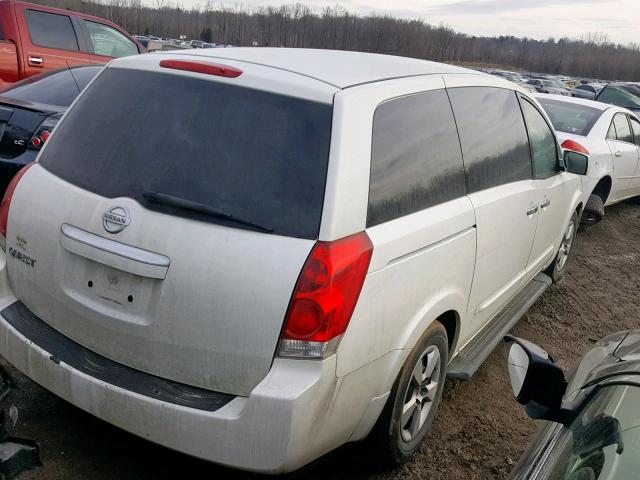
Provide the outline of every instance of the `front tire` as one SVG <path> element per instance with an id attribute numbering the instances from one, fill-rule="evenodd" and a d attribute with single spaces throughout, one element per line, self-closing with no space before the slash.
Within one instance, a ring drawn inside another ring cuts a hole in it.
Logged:
<path id="1" fill-rule="evenodd" d="M 551 277 L 554 283 L 561 281 L 564 277 L 566 273 L 567 266 L 573 256 L 576 235 L 578 224 L 578 218 L 577 213 L 574 213 L 566 228 L 558 251 L 554 260 L 545 273 Z"/>
<path id="2" fill-rule="evenodd" d="M 598 223 L 603 220 L 605 213 L 603 200 L 597 195 L 591 194 L 584 208 L 581 220 L 581 224 L 585 226 L 592 226 Z"/>
<path id="3" fill-rule="evenodd" d="M 443 325 L 436 321 L 427 329 L 409 355 L 391 392 L 388 402 L 370 436 L 377 457 L 384 465 L 406 463 L 419 449 L 431 426 L 441 399 L 445 381 L 449 355 L 447 334 Z"/>

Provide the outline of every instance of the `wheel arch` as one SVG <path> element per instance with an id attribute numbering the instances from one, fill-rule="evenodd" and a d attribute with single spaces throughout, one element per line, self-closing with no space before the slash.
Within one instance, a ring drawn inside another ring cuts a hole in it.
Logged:
<path id="1" fill-rule="evenodd" d="M 600 179 L 594 188 L 591 194 L 599 196 L 602 200 L 605 205 L 611 193 L 612 185 L 612 179 L 608 174 Z"/>
<path id="2" fill-rule="evenodd" d="M 454 352 L 459 339 L 460 327 L 460 316 L 458 312 L 454 310 L 448 310 L 435 319 L 444 326 L 447 333 L 449 348 L 450 353 Z"/>

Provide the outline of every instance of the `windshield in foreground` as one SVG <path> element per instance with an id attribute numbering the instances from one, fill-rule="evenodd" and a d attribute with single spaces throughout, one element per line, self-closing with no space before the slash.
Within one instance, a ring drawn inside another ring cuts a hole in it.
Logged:
<path id="1" fill-rule="evenodd" d="M 552 446 L 549 458 L 544 466 L 540 478 L 552 480 L 606 480 L 638 478 L 637 474 L 640 469 L 640 425 L 637 414 L 637 406 L 640 402 L 640 387 L 623 385 L 602 388 L 594 397 L 568 428 L 563 428 Z"/>

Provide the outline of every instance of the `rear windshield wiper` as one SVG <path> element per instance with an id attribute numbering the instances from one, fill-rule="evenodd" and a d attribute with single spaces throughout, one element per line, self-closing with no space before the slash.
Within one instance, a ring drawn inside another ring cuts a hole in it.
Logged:
<path id="1" fill-rule="evenodd" d="M 168 194 L 149 191 L 144 191 L 142 197 L 149 202 L 170 206 L 203 214 L 217 218 L 228 220 L 267 232 L 273 232 L 273 228 L 268 226 L 262 225 L 255 222 L 237 217 L 226 211 L 204 204 L 190 200 Z"/>

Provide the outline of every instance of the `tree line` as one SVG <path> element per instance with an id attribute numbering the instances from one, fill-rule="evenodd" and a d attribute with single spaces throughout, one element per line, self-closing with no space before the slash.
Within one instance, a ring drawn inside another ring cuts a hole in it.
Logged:
<path id="1" fill-rule="evenodd" d="M 276 7 L 225 7 L 210 2 L 199 8 L 188 9 L 164 0 L 157 0 L 153 7 L 143 5 L 142 0 L 31 0 L 37 3 L 71 9 L 109 19 L 134 34 L 150 34 L 162 37 L 177 38 L 181 35 L 218 43 L 245 46 L 297 47 L 350 50 L 398 55 L 442 62 L 488 64 L 536 72 L 613 80 L 640 80 L 640 43 L 621 45 L 613 42 L 604 34 L 591 34 L 579 39 L 566 38 L 541 40 L 511 36 L 481 37 L 460 33 L 447 26 L 430 24 L 422 20 L 407 20 L 384 15 L 356 15 L 339 6 L 317 10 L 299 4 Z"/>

